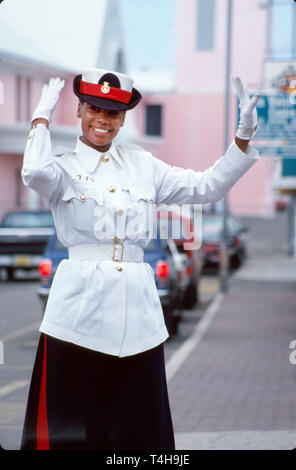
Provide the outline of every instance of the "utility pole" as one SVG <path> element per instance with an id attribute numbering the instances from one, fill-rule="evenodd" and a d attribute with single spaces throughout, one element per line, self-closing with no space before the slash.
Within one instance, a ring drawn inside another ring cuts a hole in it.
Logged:
<path id="1" fill-rule="evenodd" d="M 227 32 L 225 74 L 226 72 L 225 81 L 225 101 L 224 124 L 224 151 L 225 153 L 229 145 L 229 129 L 230 107 L 230 89 L 231 67 L 231 50 L 232 26 L 233 0 L 227 0 Z M 227 229 L 228 207 L 228 199 L 226 194 L 223 200 L 223 242 L 221 248 L 220 270 L 221 290 L 225 293 L 228 289 L 228 268 L 229 270 L 227 251 Z"/>

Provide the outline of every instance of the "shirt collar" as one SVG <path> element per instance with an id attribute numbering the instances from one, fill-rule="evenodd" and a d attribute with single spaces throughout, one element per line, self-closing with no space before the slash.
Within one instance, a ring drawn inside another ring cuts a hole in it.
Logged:
<path id="1" fill-rule="evenodd" d="M 82 142 L 78 136 L 74 151 L 77 157 L 81 163 L 89 172 L 93 172 L 96 168 L 99 162 L 103 155 L 107 155 L 112 157 L 122 168 L 123 166 L 123 162 L 117 151 L 115 144 L 112 142 L 110 149 L 106 152 L 100 152 L 96 150 L 88 145 Z"/>

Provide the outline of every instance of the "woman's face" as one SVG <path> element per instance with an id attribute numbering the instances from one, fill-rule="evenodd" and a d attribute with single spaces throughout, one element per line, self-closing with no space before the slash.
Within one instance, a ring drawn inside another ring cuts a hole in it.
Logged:
<path id="1" fill-rule="evenodd" d="M 81 120 L 81 126 L 83 135 L 81 139 L 82 142 L 92 147 L 101 152 L 105 152 L 110 148 L 112 141 L 117 134 L 124 123 L 125 115 L 126 111 L 112 111 L 96 107 L 85 102 L 79 103 L 77 115 Z"/>

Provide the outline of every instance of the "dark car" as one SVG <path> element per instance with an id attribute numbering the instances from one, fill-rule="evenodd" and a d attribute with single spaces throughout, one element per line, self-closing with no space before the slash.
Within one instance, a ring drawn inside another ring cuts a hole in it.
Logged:
<path id="1" fill-rule="evenodd" d="M 177 332 L 177 326 L 180 319 L 180 301 L 182 292 L 179 279 L 178 268 L 176 264 L 173 252 L 170 245 L 169 240 L 161 239 L 159 236 L 151 240 L 144 251 L 144 261 L 150 264 L 154 272 L 156 285 L 160 299 L 168 332 L 172 335 Z"/>
<path id="2" fill-rule="evenodd" d="M 223 238 L 223 218 L 222 214 L 204 214 L 202 218 L 202 249 L 205 265 L 213 265 L 218 266 L 221 259 L 221 245 Z M 240 218 L 232 215 L 228 215 L 227 220 L 227 248 L 228 264 L 229 268 L 234 269 L 239 268 L 246 258 L 247 252 L 246 243 L 243 234 L 248 231 L 248 228 L 242 225 Z"/>
<path id="3" fill-rule="evenodd" d="M 196 232 L 193 225 L 193 217 L 190 215 L 187 217 L 177 212 L 175 214 L 170 207 L 170 210 L 158 210 L 157 215 L 160 226 L 165 227 L 169 238 L 172 238 L 179 252 L 186 255 L 187 259 L 187 266 L 186 270 L 189 281 L 184 292 L 182 294 L 180 302 L 180 307 L 186 309 L 191 309 L 199 302 L 199 284 L 203 263 L 203 259 L 200 250 L 193 248 L 194 243 L 196 240 Z"/>
<path id="4" fill-rule="evenodd" d="M 144 261 L 150 264 L 153 270 L 157 289 L 163 310 L 166 325 L 170 334 L 174 334 L 177 330 L 177 325 L 180 318 L 178 307 L 179 307 L 180 289 L 178 275 L 171 249 L 167 240 L 163 240 L 159 238 L 152 238 L 148 245 L 144 250 Z M 42 302 L 44 312 L 53 278 L 59 264 L 62 260 L 68 258 L 68 249 L 61 245 L 55 234 L 49 238 L 41 263 L 39 267 L 40 275 L 40 284 L 38 290 L 38 295 Z"/>
<path id="5" fill-rule="evenodd" d="M 50 211 L 41 211 L 13 211 L 5 213 L 0 225 L 0 267 L 6 269 L 8 280 L 13 280 L 16 269 L 28 270 L 37 269 L 42 258 L 43 253 L 49 237 L 55 232 L 53 216 Z"/>
<path id="6" fill-rule="evenodd" d="M 44 252 L 43 257 L 39 265 L 40 280 L 40 284 L 38 290 L 38 295 L 42 302 L 43 312 L 45 309 L 49 293 L 53 278 L 59 264 L 63 259 L 68 259 L 68 249 L 57 239 L 56 232 L 49 238 Z"/>

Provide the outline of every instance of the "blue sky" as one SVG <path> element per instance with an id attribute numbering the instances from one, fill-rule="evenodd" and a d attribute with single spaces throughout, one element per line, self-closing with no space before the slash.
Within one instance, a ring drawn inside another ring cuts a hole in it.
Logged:
<path id="1" fill-rule="evenodd" d="M 45 55 L 54 58 L 59 62 L 69 68 L 78 68 L 96 65 L 90 63 L 94 55 L 95 47 L 95 40 L 89 40 L 89 31 L 95 32 L 99 19 L 90 11 L 97 11 L 98 0 L 4 0 L 0 7 L 0 21 L 12 26 L 15 30 L 32 41 L 45 51 Z M 127 54 L 126 58 L 129 70 L 142 69 L 146 66 L 161 69 L 172 69 L 174 60 L 174 28 L 175 0 L 119 0 L 122 18 L 125 45 Z M 81 15 L 81 5 L 83 5 L 85 14 Z"/>
<path id="2" fill-rule="evenodd" d="M 276 0 L 271 21 L 271 26 L 273 30 L 273 35 L 270 46 L 274 57 L 284 58 L 285 57 L 290 58 L 296 50 L 295 44 L 296 12 L 295 13 L 296 6 L 294 2 L 285 0 Z"/>
<path id="3" fill-rule="evenodd" d="M 123 21 L 125 38 L 128 54 L 128 63 L 131 69 L 137 68 L 139 65 L 142 67 L 149 65 L 154 67 L 168 69 L 173 67 L 174 61 L 174 37 L 175 15 L 175 0 L 121 0 L 121 6 Z"/>

